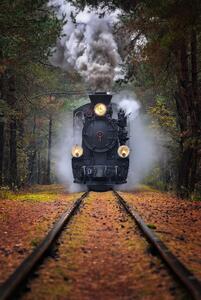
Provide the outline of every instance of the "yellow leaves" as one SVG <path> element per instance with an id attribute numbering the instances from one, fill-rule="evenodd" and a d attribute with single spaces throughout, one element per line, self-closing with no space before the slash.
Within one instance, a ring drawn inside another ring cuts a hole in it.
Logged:
<path id="1" fill-rule="evenodd" d="M 0 190 L 0 199 L 7 199 L 17 201 L 24 201 L 43 202 L 49 202 L 57 200 L 58 196 L 58 194 L 56 193 L 51 193 L 53 192 L 48 193 L 46 190 L 46 193 L 42 192 L 20 192 L 14 192 L 5 187 L 2 187 Z"/>
<path id="2" fill-rule="evenodd" d="M 173 136 L 176 136 L 177 134 L 176 120 L 175 116 L 173 116 L 172 112 L 169 110 L 165 104 L 164 99 L 162 99 L 159 97 L 156 101 L 155 105 L 149 108 L 148 113 L 152 116 L 152 120 L 151 124 L 152 128 L 157 129 L 161 129 L 166 132 Z"/>
<path id="3" fill-rule="evenodd" d="M 36 193 L 38 194 L 28 193 L 26 194 L 22 194 L 12 195 L 10 199 L 14 200 L 27 201 L 40 202 L 44 202 L 55 201 L 57 197 L 57 194 L 47 194 L 49 193 L 44 194 Z"/>

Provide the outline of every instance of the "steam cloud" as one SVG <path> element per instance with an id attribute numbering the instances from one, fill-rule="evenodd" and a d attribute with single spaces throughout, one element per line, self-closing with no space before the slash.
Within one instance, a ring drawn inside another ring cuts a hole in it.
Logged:
<path id="1" fill-rule="evenodd" d="M 155 134 L 148 126 L 146 118 L 140 112 L 140 103 L 137 101 L 135 96 L 128 92 L 123 91 L 119 94 L 113 97 L 113 102 L 117 103 L 118 108 L 122 108 L 125 112 L 128 117 L 129 139 L 129 146 L 131 150 L 129 158 L 129 170 L 128 174 L 127 183 L 122 185 L 117 186 L 118 190 L 126 191 L 133 190 L 136 185 L 139 184 L 150 171 L 155 163 L 160 159 L 162 153 L 157 146 L 157 140 Z"/>
<path id="2" fill-rule="evenodd" d="M 84 191 L 88 188 L 84 185 L 75 184 L 74 182 L 72 170 L 72 163 L 71 150 L 73 145 L 77 143 L 81 145 L 81 130 L 74 132 L 73 125 L 72 115 L 68 114 L 64 119 L 62 123 L 62 129 L 59 130 L 59 133 L 57 142 L 55 148 L 53 149 L 53 153 L 54 159 L 56 163 L 56 173 L 58 178 L 60 182 L 64 184 L 68 192 L 75 192 Z"/>
<path id="3" fill-rule="evenodd" d="M 49 0 L 49 6 L 57 10 L 57 14 L 60 18 L 65 14 L 67 22 L 64 26 L 60 39 L 58 39 L 56 47 L 50 60 L 52 64 L 65 70 L 68 70 L 73 67 L 78 72 L 93 91 L 103 91 L 108 90 L 111 88 L 113 81 L 123 76 L 121 73 L 120 63 L 121 65 L 121 59 L 118 53 L 118 49 L 112 33 L 112 24 L 117 18 L 117 11 L 112 16 L 108 17 L 105 16 L 100 18 L 97 13 L 92 11 L 88 12 L 88 7 L 87 7 L 75 17 L 75 22 L 72 21 L 72 13 L 75 14 L 76 12 L 75 8 L 67 2 L 63 0 Z"/>

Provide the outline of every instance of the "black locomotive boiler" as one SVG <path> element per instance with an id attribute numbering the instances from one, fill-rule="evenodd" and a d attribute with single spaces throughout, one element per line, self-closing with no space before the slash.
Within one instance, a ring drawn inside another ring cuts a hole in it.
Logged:
<path id="1" fill-rule="evenodd" d="M 114 185 L 126 183 L 129 165 L 129 148 L 126 144 L 128 140 L 127 117 L 122 109 L 117 110 L 117 106 L 111 102 L 112 95 L 104 93 L 97 93 L 89 95 L 91 103 L 86 104 L 73 111 L 74 129 L 74 135 L 76 142 L 72 149 L 72 168 L 75 183 L 86 184 L 89 190 L 100 191 L 105 191 L 111 189 Z M 81 132 L 80 141 L 78 139 Z"/>

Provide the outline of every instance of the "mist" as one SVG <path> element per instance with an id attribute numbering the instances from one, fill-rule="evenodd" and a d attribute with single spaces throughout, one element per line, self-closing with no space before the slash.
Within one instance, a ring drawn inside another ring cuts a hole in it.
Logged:
<path id="1" fill-rule="evenodd" d="M 142 182 L 152 169 L 154 165 L 161 158 L 162 152 L 157 145 L 158 145 L 156 133 L 148 127 L 150 122 L 147 116 L 143 115 L 140 111 L 140 102 L 136 100 L 136 96 L 132 93 L 128 91 L 123 91 L 113 97 L 113 102 L 117 104 L 117 107 L 123 109 L 128 118 L 129 139 L 128 144 L 130 149 L 129 162 L 129 170 L 128 174 L 127 183 L 116 187 L 118 190 L 127 191 L 133 190 L 138 184 Z"/>
<path id="2" fill-rule="evenodd" d="M 61 126 L 58 131 L 56 145 L 53 150 L 52 153 L 55 163 L 56 175 L 58 179 L 66 188 L 67 192 L 75 192 L 86 191 L 87 189 L 86 185 L 75 184 L 72 171 L 72 161 L 71 150 L 73 145 L 77 144 L 81 144 L 81 130 L 73 130 L 73 115 L 69 113 L 65 116 L 62 115 L 61 118 L 62 119 Z"/>

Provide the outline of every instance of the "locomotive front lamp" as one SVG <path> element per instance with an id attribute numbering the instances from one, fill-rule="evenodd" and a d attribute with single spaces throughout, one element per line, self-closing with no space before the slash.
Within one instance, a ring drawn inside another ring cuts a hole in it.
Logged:
<path id="1" fill-rule="evenodd" d="M 124 145 L 123 145 L 119 147 L 118 150 L 118 154 L 121 158 L 125 158 L 128 157 L 128 156 L 130 152 L 130 150 L 128 146 Z"/>
<path id="2" fill-rule="evenodd" d="M 81 146 L 77 145 L 76 145 L 72 147 L 71 153 L 74 158 L 78 158 L 82 156 L 83 154 L 83 148 Z"/>
<path id="3" fill-rule="evenodd" d="M 106 113 L 107 109 L 106 105 L 102 103 L 99 103 L 95 105 L 94 110 L 95 114 L 98 116 L 104 116 Z"/>

